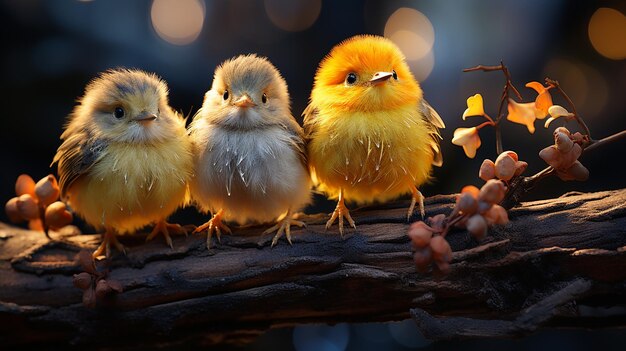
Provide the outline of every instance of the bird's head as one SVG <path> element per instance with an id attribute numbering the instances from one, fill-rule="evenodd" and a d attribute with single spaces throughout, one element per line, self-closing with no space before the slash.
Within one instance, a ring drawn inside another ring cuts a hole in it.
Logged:
<path id="1" fill-rule="evenodd" d="M 202 109 L 200 113 L 212 123 L 231 128 L 240 129 L 250 129 L 280 123 L 280 118 L 290 114 L 290 102 L 286 83 L 276 68 L 265 58 L 252 55 L 242 55 L 226 61 L 216 69 L 211 89 L 206 93 Z"/>
<path id="2" fill-rule="evenodd" d="M 81 125 L 89 129 L 94 135 L 118 142 L 137 143 L 147 143 L 156 142 L 175 137 L 176 129 L 180 122 L 175 120 L 180 118 L 170 107 L 168 101 L 168 89 L 166 83 L 155 75 L 138 70 L 122 69 L 106 71 L 89 83 L 82 98 L 73 113 L 75 119 L 81 119 Z"/>
<path id="3" fill-rule="evenodd" d="M 422 90 L 412 74 L 400 49 L 391 41 L 383 37 L 370 35 L 360 35 L 348 39 L 335 46 L 327 56 L 322 60 L 316 74 L 314 86 L 311 96 L 311 101 L 318 107 L 325 107 L 348 112 L 390 110 L 410 104 L 415 105 L 422 97 Z"/>

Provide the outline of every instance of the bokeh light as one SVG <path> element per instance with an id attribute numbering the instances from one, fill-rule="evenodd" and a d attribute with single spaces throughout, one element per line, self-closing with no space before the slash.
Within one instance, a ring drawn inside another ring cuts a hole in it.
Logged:
<path id="1" fill-rule="evenodd" d="M 293 335 L 293 342 L 294 346 L 297 351 L 318 351 L 322 350 L 327 351 L 342 351 L 346 349 L 350 338 L 350 331 L 348 325 L 344 323 L 332 326 L 322 325 L 299 326 L 294 328 Z"/>
<path id="2" fill-rule="evenodd" d="M 576 106 L 578 112 L 582 114 L 584 118 L 589 118 L 593 117 L 595 119 L 602 118 L 601 112 L 608 100 L 609 90 L 607 83 L 600 73 L 592 67 L 578 62 L 561 58 L 556 58 L 549 61 L 544 70 L 544 76 L 557 80 Z M 565 104 L 562 100 L 555 104 Z"/>
<path id="3" fill-rule="evenodd" d="M 393 41 L 402 51 L 406 58 L 408 63 L 417 79 L 421 81 L 425 80 L 431 72 L 434 66 L 434 55 L 432 50 L 434 43 L 434 29 L 429 19 L 423 13 L 411 8 L 400 8 L 393 13 L 388 19 L 385 25 L 384 32 L 384 36 Z"/>
<path id="4" fill-rule="evenodd" d="M 151 13 L 152 24 L 155 30 L 160 37 L 170 43 L 177 45 L 186 45 L 194 41 L 199 35 L 203 26 L 205 15 L 205 5 L 204 1 L 198 0 L 154 0 L 152 4 Z"/>
<path id="5" fill-rule="evenodd" d="M 626 59 L 626 16 L 617 10 L 609 8 L 599 8 L 592 16 L 589 22 L 588 32 L 590 41 L 597 52 L 603 56 L 615 60 Z"/>
<path id="6" fill-rule="evenodd" d="M 274 25 L 281 29 L 288 31 L 295 32 L 304 30 L 312 26 L 320 14 L 321 8 L 321 0 L 265 0 L 264 2 L 266 13 Z"/>
<path id="7" fill-rule="evenodd" d="M 409 319 L 401 322 L 389 323 L 388 326 L 390 333 L 393 339 L 399 344 L 405 347 L 410 348 L 421 348 L 427 346 L 433 342 L 423 337 L 421 333 L 417 327 L 414 321 Z"/>

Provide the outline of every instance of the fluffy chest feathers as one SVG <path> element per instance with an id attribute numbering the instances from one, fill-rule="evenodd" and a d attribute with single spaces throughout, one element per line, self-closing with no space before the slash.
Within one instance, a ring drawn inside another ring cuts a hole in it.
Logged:
<path id="1" fill-rule="evenodd" d="M 185 202 L 188 181 L 192 171 L 192 159 L 189 140 L 182 138 L 155 145 L 144 145 L 115 143 L 108 145 L 102 156 L 89 172 L 75 182 L 70 191 L 70 204 L 90 223 L 97 226 L 113 226 L 121 232 L 133 231 L 154 221 L 164 218 Z"/>
<path id="2" fill-rule="evenodd" d="M 429 134 L 432 130 L 415 107 L 410 106 L 390 111 L 323 116 L 323 110 L 318 117 L 309 147 L 309 154 L 311 167 L 319 184 L 320 189 L 336 197 L 340 188 L 344 189 L 347 198 L 360 202 L 383 201 L 408 191 L 411 184 L 420 185 L 429 178 L 433 156 Z"/>
<path id="3" fill-rule="evenodd" d="M 224 209 L 227 218 L 243 222 L 250 220 L 265 221 L 274 219 L 289 208 L 298 208 L 309 201 L 309 175 L 301 161 L 295 148 L 294 137 L 290 132 L 278 126 L 260 129 L 244 130 L 225 129 L 209 124 L 192 134 L 196 147 L 196 176 L 192 184 L 193 198 L 206 210 Z"/>

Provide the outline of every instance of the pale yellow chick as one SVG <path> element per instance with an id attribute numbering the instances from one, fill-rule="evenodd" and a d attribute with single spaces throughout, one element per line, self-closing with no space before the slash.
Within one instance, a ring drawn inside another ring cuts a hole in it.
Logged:
<path id="1" fill-rule="evenodd" d="M 193 170 L 191 143 L 186 132 L 184 119 L 168 105 L 168 89 L 165 82 L 155 75 L 136 70 L 117 69 L 107 71 L 89 83 L 83 96 L 69 118 L 69 122 L 61 138 L 63 142 L 54 158 L 53 163 L 57 163 L 62 197 L 72 209 L 88 223 L 98 229 L 104 229 L 103 242 L 93 254 L 95 258 L 103 254 L 110 257 L 110 244 L 114 245 L 122 252 L 124 247 L 117 241 L 116 235 L 132 233 L 147 225 L 156 224 L 148 240 L 161 232 L 171 247 L 170 231 L 180 232 L 184 230 L 178 225 L 166 223 L 166 218 L 187 201 L 188 186 Z"/>

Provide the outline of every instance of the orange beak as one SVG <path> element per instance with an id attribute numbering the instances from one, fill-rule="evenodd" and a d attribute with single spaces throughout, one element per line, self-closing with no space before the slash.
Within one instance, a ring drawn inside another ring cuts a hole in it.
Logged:
<path id="1" fill-rule="evenodd" d="M 155 114 L 146 112 L 144 111 L 139 115 L 133 118 L 132 120 L 139 123 L 143 124 L 147 124 L 157 119 L 157 117 Z"/>
<path id="2" fill-rule="evenodd" d="M 256 105 L 250 97 L 246 94 L 245 94 L 233 103 L 235 104 L 234 105 L 241 108 L 245 108 L 252 107 L 256 106 Z"/>
<path id="3" fill-rule="evenodd" d="M 392 77 L 393 73 L 389 72 L 376 72 L 373 76 L 371 80 L 368 82 L 373 85 L 381 85 L 381 84 L 386 82 L 387 81 Z"/>

